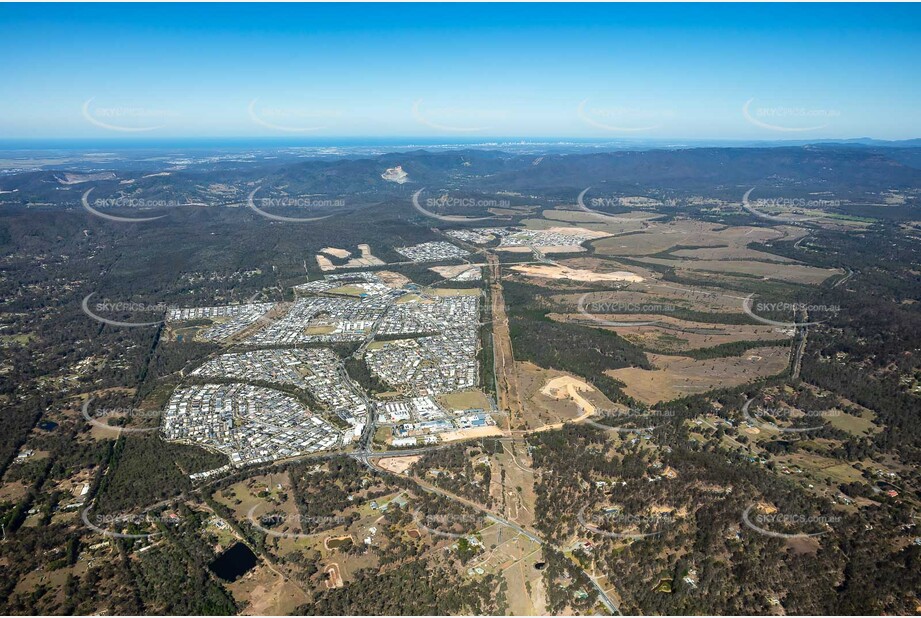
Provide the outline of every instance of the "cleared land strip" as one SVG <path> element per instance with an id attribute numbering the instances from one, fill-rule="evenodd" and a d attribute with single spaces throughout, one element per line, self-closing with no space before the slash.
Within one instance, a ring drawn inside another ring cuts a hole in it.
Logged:
<path id="1" fill-rule="evenodd" d="M 521 418 L 522 412 L 522 405 L 515 370 L 515 364 L 510 335 L 508 319 L 505 306 L 501 283 L 501 268 L 498 258 L 493 254 L 487 254 L 487 259 L 489 266 L 489 286 L 491 297 L 492 320 L 496 386 L 499 409 L 508 411 L 507 423 L 510 430 L 515 421 Z"/>

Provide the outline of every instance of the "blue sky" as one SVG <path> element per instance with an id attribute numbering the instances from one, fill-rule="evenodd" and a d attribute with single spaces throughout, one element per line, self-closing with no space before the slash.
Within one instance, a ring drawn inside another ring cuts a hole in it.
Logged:
<path id="1" fill-rule="evenodd" d="M 405 137 L 577 137 L 581 138 L 792 139 L 868 137 L 895 139 L 921 137 L 921 6 L 844 4 L 796 5 L 571 5 L 540 4 L 356 5 L 15 5 L 0 6 L 0 138 L 171 137 L 269 136 L 319 138 L 342 136 Z"/>

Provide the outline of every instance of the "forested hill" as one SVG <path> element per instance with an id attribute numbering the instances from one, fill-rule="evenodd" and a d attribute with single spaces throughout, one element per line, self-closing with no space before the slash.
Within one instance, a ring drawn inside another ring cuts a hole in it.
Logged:
<path id="1" fill-rule="evenodd" d="M 419 150 L 362 158 L 334 158 L 305 160 L 292 157 L 243 162 L 239 160 L 171 165 L 165 160 L 151 160 L 143 170 L 136 164 L 96 168 L 92 174 L 65 168 L 7 174 L 3 179 L 0 205 L 78 205 L 85 189 L 94 188 L 93 199 L 123 197 L 214 205 L 240 205 L 253 187 L 264 186 L 264 197 L 275 191 L 282 195 L 349 196 L 354 200 L 404 197 L 421 188 L 493 191 L 545 192 L 563 197 L 589 186 L 641 190 L 666 186 L 677 193 L 725 191 L 728 197 L 738 195 L 740 187 L 777 186 L 829 192 L 870 193 L 921 188 L 921 148 L 826 144 L 789 147 L 661 149 L 577 154 L 522 155 L 490 150 L 461 150 L 442 152 Z M 384 179 L 382 173 L 399 165 L 407 175 L 405 184 L 397 184 Z"/>

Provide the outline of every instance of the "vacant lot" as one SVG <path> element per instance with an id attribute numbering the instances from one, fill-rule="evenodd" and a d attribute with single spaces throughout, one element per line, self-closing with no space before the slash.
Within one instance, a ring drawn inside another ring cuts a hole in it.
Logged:
<path id="1" fill-rule="evenodd" d="M 557 221 L 573 224 L 577 224 L 581 227 L 610 234 L 619 234 L 641 230 L 648 228 L 651 224 L 641 219 L 650 216 L 648 212 L 636 211 L 617 215 L 617 220 L 578 210 L 545 210 L 542 214 L 544 219 L 526 219 L 521 223 L 530 229 L 547 229 L 558 225 Z M 631 221 L 626 219 L 636 219 Z"/>
<path id="2" fill-rule="evenodd" d="M 510 267 L 512 271 L 533 277 L 552 279 L 567 279 L 575 281 L 594 282 L 603 282 L 607 281 L 616 282 L 641 282 L 643 278 L 631 272 L 625 271 L 617 271 L 602 273 L 588 270 L 574 269 L 562 266 L 552 265 L 523 265 Z"/>
<path id="3" fill-rule="evenodd" d="M 340 259 L 351 257 L 351 253 L 347 250 L 331 247 L 327 247 L 322 249 L 321 248 L 321 252 L 326 253 Z"/>
<path id="4" fill-rule="evenodd" d="M 638 233 L 628 234 L 602 239 L 592 243 L 598 254 L 617 256 L 653 255 L 678 247 L 696 248 L 711 247 L 745 248 L 749 243 L 762 242 L 784 238 L 790 240 L 802 236 L 805 232 L 801 229 L 788 226 L 765 227 L 743 226 L 729 227 L 707 222 L 686 220 L 677 220 L 666 223 L 650 223 L 645 230 Z"/>
<path id="5" fill-rule="evenodd" d="M 744 324 L 750 321 L 742 311 L 744 295 L 724 290 L 651 281 L 614 290 L 585 293 L 554 295 L 553 301 L 571 307 L 571 312 L 547 314 L 551 319 L 611 330 L 633 343 L 652 351 L 676 353 L 743 341 L 781 341 L 789 338 L 790 334 L 774 327 L 760 324 Z M 610 323 L 632 323 L 625 326 L 611 325 Z M 727 324 L 723 321 L 744 323 Z M 581 299 L 582 312 L 578 311 Z"/>
<path id="6" fill-rule="evenodd" d="M 683 249 L 672 252 L 672 255 L 681 258 L 700 260 L 746 260 L 763 261 L 785 263 L 796 263 L 792 259 L 743 247 L 707 247 L 709 248 L 689 249 Z"/>
<path id="7" fill-rule="evenodd" d="M 486 265 L 484 264 L 463 264 L 461 265 L 435 266 L 428 269 L 447 279 L 451 279 L 471 270 L 480 269 Z"/>
<path id="8" fill-rule="evenodd" d="M 613 307 L 621 307 L 620 311 L 641 313 L 643 305 L 654 305 L 656 313 L 667 315 L 680 309 L 708 313 L 731 313 L 742 314 L 742 303 L 746 295 L 723 289 L 699 286 L 690 286 L 647 279 L 640 283 L 612 286 L 613 289 L 589 293 L 582 302 L 586 310 L 593 313 L 602 313 L 607 306 L 611 312 L 616 312 Z M 576 309 L 582 293 L 557 295 L 553 297 L 555 301 L 562 302 Z"/>
<path id="9" fill-rule="evenodd" d="M 455 410 L 480 409 L 489 410 L 492 406 L 484 393 L 477 389 L 442 394 L 437 397 L 439 403 L 450 409 Z"/>
<path id="10" fill-rule="evenodd" d="M 480 295 L 481 291 L 479 287 L 473 287 L 471 288 L 432 288 L 425 290 L 429 293 L 439 296 L 447 297 L 452 296 L 476 296 Z"/>
<path id="11" fill-rule="evenodd" d="M 589 411 L 582 407 L 585 405 L 609 410 L 613 405 L 603 394 L 583 380 L 560 371 L 543 369 L 529 362 L 517 362 L 516 367 L 520 392 L 523 403 L 522 423 L 518 424 L 514 429 L 540 429 L 579 418 Z M 577 398 L 570 397 L 568 387 L 571 383 Z M 556 387 L 563 386 L 562 392 Z"/>
<path id="12" fill-rule="evenodd" d="M 396 289 L 401 289 L 407 284 L 411 283 L 411 280 L 407 277 L 399 273 L 391 271 L 377 271 L 377 275 L 386 286 Z"/>
<path id="13" fill-rule="evenodd" d="M 650 265 L 671 266 L 680 271 L 749 275 L 806 284 L 818 284 L 840 271 L 810 267 L 786 258 L 750 248 L 750 243 L 763 243 L 781 239 L 794 240 L 803 236 L 805 231 L 788 226 L 764 227 L 743 226 L 729 227 L 698 221 L 680 220 L 662 224 L 652 224 L 641 232 L 614 236 L 592 242 L 598 255 L 633 257 Z"/>
<path id="14" fill-rule="evenodd" d="M 779 465 L 784 465 L 790 468 L 798 467 L 804 471 L 805 475 L 817 482 L 816 484 L 828 481 L 835 483 L 866 483 L 860 471 L 849 464 L 843 463 L 838 460 L 807 453 L 793 453 L 795 454 L 773 457 Z"/>
<path id="15" fill-rule="evenodd" d="M 625 392 L 640 401 L 652 404 L 706 391 L 716 388 L 737 386 L 755 379 L 780 373 L 787 367 L 789 360 L 789 350 L 784 347 L 754 348 L 741 356 L 701 360 L 696 360 L 686 357 L 648 354 L 649 361 L 657 368 L 651 371 L 633 367 L 606 371 L 606 374 L 626 384 Z"/>
<path id="16" fill-rule="evenodd" d="M 299 606 L 309 602 L 309 597 L 297 586 L 280 575 L 262 561 L 258 566 L 235 582 L 226 585 L 236 601 L 245 607 L 242 612 L 243 615 L 289 615 Z"/>
<path id="17" fill-rule="evenodd" d="M 364 288 L 354 285 L 346 285 L 331 289 L 327 293 L 331 294 L 358 297 L 367 292 Z"/>
<path id="18" fill-rule="evenodd" d="M 766 278 L 805 284 L 818 285 L 831 276 L 844 274 L 841 269 L 824 269 L 798 264 L 783 264 L 757 261 L 735 260 L 726 260 L 722 261 L 708 260 L 670 259 L 645 257 L 637 259 L 645 263 L 675 267 L 679 274 L 684 270 L 733 274 L 751 275 Z"/>
<path id="19" fill-rule="evenodd" d="M 535 473 L 531 467 L 531 462 L 525 442 L 502 442 L 502 452 L 491 456 L 492 470 L 490 492 L 506 518 L 520 525 L 530 525 L 534 522 L 536 497 L 534 490 Z"/>
<path id="20" fill-rule="evenodd" d="M 382 458 L 378 460 L 377 465 L 386 470 L 398 474 L 404 474 L 412 464 L 416 463 L 421 458 L 420 454 L 415 456 L 395 457 Z"/>
<path id="21" fill-rule="evenodd" d="M 864 410 L 862 416 L 854 415 L 842 412 L 838 412 L 827 417 L 828 422 L 835 427 L 856 436 L 867 435 L 881 431 L 883 429 L 874 423 L 874 414 L 868 410 Z"/>
<path id="22" fill-rule="evenodd" d="M 497 426 L 493 426 L 475 427 L 443 432 L 439 434 L 439 438 L 442 442 L 446 442 L 478 438 L 495 437 L 503 436 L 502 430 Z"/>
<path id="23" fill-rule="evenodd" d="M 729 325 L 687 321 L 655 314 L 602 315 L 596 316 L 599 320 L 623 322 L 643 322 L 656 321 L 656 325 L 624 326 L 611 326 L 588 319 L 582 314 L 548 314 L 550 318 L 558 321 L 573 322 L 588 326 L 594 326 L 615 332 L 620 336 L 635 344 L 647 349 L 678 354 L 690 350 L 706 348 L 742 341 L 780 341 L 789 339 L 790 335 L 772 326 Z"/>
<path id="24" fill-rule="evenodd" d="M 540 546 L 522 535 L 504 526 L 498 524 L 482 530 L 482 539 L 487 551 L 475 560 L 467 564 L 471 568 L 482 568 L 488 573 L 503 574 L 508 584 L 509 615 L 542 615 L 546 612 L 542 573 L 534 565 L 542 560 Z"/>
<path id="25" fill-rule="evenodd" d="M 548 381 L 540 391 L 542 395 L 548 396 L 554 399 L 570 399 L 578 406 L 582 413 L 576 420 L 595 413 L 597 407 L 585 398 L 581 393 L 587 393 L 596 392 L 594 388 L 588 385 L 585 381 L 574 378 L 570 376 L 559 376 Z"/>
<path id="26" fill-rule="evenodd" d="M 341 248 L 329 247 L 323 249 L 316 256 L 317 262 L 321 270 L 325 272 L 335 270 L 339 268 L 352 268 L 364 266 L 379 266 L 384 264 L 384 262 L 372 254 L 370 246 L 366 244 L 358 245 L 359 255 Z M 331 261 L 327 255 L 340 259 L 352 258 L 343 264 L 338 266 Z"/>

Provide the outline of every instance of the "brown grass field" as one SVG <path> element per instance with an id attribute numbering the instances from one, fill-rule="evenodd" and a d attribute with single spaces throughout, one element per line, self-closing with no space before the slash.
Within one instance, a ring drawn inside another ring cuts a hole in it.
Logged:
<path id="1" fill-rule="evenodd" d="M 647 354 L 650 361 L 656 368 L 652 371 L 634 367 L 606 371 L 606 374 L 626 384 L 624 391 L 632 397 L 649 405 L 722 387 L 737 386 L 758 378 L 774 375 L 783 371 L 789 363 L 789 350 L 784 347 L 753 348 L 741 356 L 701 360 L 695 360 L 687 357 Z"/>
<path id="2" fill-rule="evenodd" d="M 795 263 L 796 261 L 789 258 L 768 253 L 744 247 L 707 247 L 709 248 L 689 249 L 683 249 L 672 252 L 672 255 L 681 258 L 700 260 L 746 260 L 763 261 L 785 263 Z"/>
<path id="3" fill-rule="evenodd" d="M 569 421 L 573 421 L 587 412 L 570 396 L 561 396 L 556 393 L 552 395 L 542 392 L 551 380 L 563 378 L 576 381 L 582 384 L 586 384 L 583 380 L 560 371 L 543 369 L 529 362 L 516 362 L 518 382 L 523 403 L 524 403 L 522 421 L 515 429 L 537 430 Z M 590 390 L 583 390 L 577 394 L 597 408 L 610 409 L 614 405 L 596 389 L 588 385 Z"/>
<path id="4" fill-rule="evenodd" d="M 280 575 L 262 561 L 252 570 L 235 582 L 226 585 L 236 601 L 245 606 L 241 613 L 245 615 L 289 615 L 299 606 L 309 602 L 310 598 L 297 586 Z"/>
<path id="5" fill-rule="evenodd" d="M 854 415 L 842 412 L 828 417 L 828 422 L 835 427 L 856 436 L 869 435 L 882 431 L 883 428 L 874 423 L 875 416 L 870 410 L 865 410 L 861 416 Z"/>
<path id="6" fill-rule="evenodd" d="M 536 497 L 534 490 L 535 473 L 531 466 L 530 457 L 523 442 L 502 442 L 503 451 L 491 457 L 492 467 L 492 483 L 490 491 L 506 518 L 520 525 L 527 526 L 534 522 Z M 505 474 L 504 484 L 502 480 L 502 472 Z"/>
<path id="7" fill-rule="evenodd" d="M 508 585 L 509 615 L 544 615 L 546 611 L 542 572 L 533 567 L 535 563 L 541 561 L 540 546 L 522 535 L 504 526 L 496 524 L 481 531 L 483 542 L 487 550 L 467 565 L 471 568 L 481 567 L 488 573 L 498 573 L 504 576 Z M 528 588 L 530 583 L 530 595 Z"/>
<path id="8" fill-rule="evenodd" d="M 619 219 L 635 218 L 637 221 L 614 220 L 579 210 L 562 210 L 554 209 L 542 211 L 542 219 L 525 219 L 521 224 L 530 229 L 547 229 L 557 226 L 562 222 L 609 234 L 619 234 L 646 229 L 652 224 L 642 219 L 650 214 L 643 211 L 638 211 L 617 215 Z"/>
<path id="9" fill-rule="evenodd" d="M 487 410 L 490 408 L 490 404 L 485 394 L 480 389 L 470 389 L 472 390 L 459 391 L 442 394 L 437 396 L 439 403 L 452 410 L 482 409 Z"/>
<path id="10" fill-rule="evenodd" d="M 570 322 L 611 331 L 640 346 L 646 348 L 676 353 L 740 341 L 780 341 L 789 339 L 790 335 L 772 326 L 731 325 L 696 322 L 691 322 L 657 314 L 599 315 L 597 319 L 621 322 L 639 322 L 655 321 L 661 324 L 633 326 L 611 326 L 596 322 L 580 314 L 547 314 L 552 319 L 563 322 Z"/>
<path id="11" fill-rule="evenodd" d="M 755 261 L 735 260 L 716 261 L 712 260 L 691 260 L 685 259 L 673 260 L 658 258 L 645 257 L 637 259 L 641 262 L 675 267 L 679 274 L 683 271 L 702 272 L 714 272 L 724 274 L 731 274 L 752 275 L 764 278 L 813 285 L 818 285 L 830 277 L 844 274 L 844 270 L 836 269 L 825 269 L 793 263 L 783 264 Z"/>
<path id="12" fill-rule="evenodd" d="M 642 233 L 616 236 L 599 240 L 592 243 L 598 253 L 602 255 L 621 256 L 653 255 L 679 246 L 745 248 L 750 243 L 781 239 L 794 240 L 805 234 L 802 229 L 789 226 L 756 227 L 752 226 L 735 226 L 729 227 L 707 222 L 680 219 L 666 223 L 651 222 Z"/>

